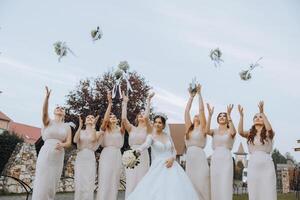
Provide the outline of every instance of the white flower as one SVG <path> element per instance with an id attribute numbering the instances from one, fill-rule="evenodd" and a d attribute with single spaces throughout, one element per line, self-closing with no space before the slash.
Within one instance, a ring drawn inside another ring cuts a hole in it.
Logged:
<path id="1" fill-rule="evenodd" d="M 92 35 L 93 41 L 95 41 L 101 39 L 103 35 L 103 33 L 99 27 L 98 25 L 96 30 L 92 30 L 91 33 L 91 37 Z"/>
<path id="2" fill-rule="evenodd" d="M 222 62 L 224 61 L 221 59 L 222 55 L 222 53 L 220 49 L 218 48 L 214 49 L 212 49 L 209 56 L 210 56 L 211 59 L 214 63 L 215 67 L 219 66 L 221 61 Z"/>
<path id="3" fill-rule="evenodd" d="M 124 152 L 122 158 L 122 163 L 126 168 L 130 168 L 132 169 L 140 163 L 139 159 L 139 155 L 137 154 L 135 150 L 128 150 Z"/>
<path id="4" fill-rule="evenodd" d="M 128 71 L 129 67 L 129 65 L 127 61 L 121 61 L 118 66 L 118 68 L 122 70 L 126 73 Z"/>
<path id="5" fill-rule="evenodd" d="M 239 74 L 241 79 L 245 81 L 249 80 L 253 77 L 252 76 L 250 72 L 250 70 L 242 70 Z"/>

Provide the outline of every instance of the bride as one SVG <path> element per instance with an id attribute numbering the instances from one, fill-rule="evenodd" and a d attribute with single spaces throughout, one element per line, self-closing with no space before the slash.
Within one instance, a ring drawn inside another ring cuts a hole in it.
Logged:
<path id="1" fill-rule="evenodd" d="M 150 126 L 148 130 L 152 133 L 147 136 L 145 143 L 135 150 L 142 152 L 151 146 L 152 158 L 152 162 L 151 166 L 146 174 L 136 187 L 134 191 L 128 196 L 127 200 L 180 200 L 184 199 L 195 200 L 199 200 L 196 191 L 195 191 L 191 182 L 179 164 L 175 160 L 176 155 L 176 151 L 172 140 L 170 134 L 168 124 L 166 124 L 167 117 L 163 114 L 160 113 L 155 115 L 154 120 L 154 127 Z"/>

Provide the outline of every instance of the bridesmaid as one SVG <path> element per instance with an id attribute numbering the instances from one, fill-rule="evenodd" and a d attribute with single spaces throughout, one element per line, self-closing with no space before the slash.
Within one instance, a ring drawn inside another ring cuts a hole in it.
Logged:
<path id="1" fill-rule="evenodd" d="M 147 127 L 150 110 L 150 102 L 155 93 L 150 94 L 147 99 L 147 105 L 145 113 L 140 112 L 136 117 L 136 126 L 132 125 L 127 118 L 127 104 L 129 99 L 123 91 L 122 115 L 122 122 L 129 135 L 129 144 L 132 149 L 136 149 L 140 147 L 146 140 L 147 136 Z M 149 154 L 147 148 L 141 152 L 140 159 L 140 164 L 133 169 L 125 169 L 126 177 L 126 183 L 125 200 L 129 195 L 134 189 L 138 183 L 143 177 L 147 172 L 149 168 Z"/>
<path id="2" fill-rule="evenodd" d="M 210 200 L 210 186 L 209 167 L 207 161 L 206 155 L 203 149 L 205 148 L 206 144 L 206 135 L 205 131 L 206 125 L 206 119 L 205 117 L 203 99 L 201 93 L 201 86 L 199 83 L 198 87 L 197 92 L 199 99 L 199 114 L 194 116 L 193 122 L 191 121 L 190 112 L 191 106 L 196 93 L 190 93 L 190 97 L 186 106 L 185 113 L 185 127 L 186 129 L 185 142 L 187 150 L 186 155 L 186 172 L 194 186 L 194 187 L 198 194 L 200 200 Z"/>
<path id="3" fill-rule="evenodd" d="M 98 174 L 99 172 L 98 179 L 98 183 L 99 187 L 97 195 L 97 200 L 116 200 L 117 198 L 120 179 L 122 166 L 121 155 L 121 148 L 124 142 L 124 136 L 125 130 L 123 126 L 119 127 L 117 117 L 111 112 L 112 104 L 112 99 L 111 92 L 108 92 L 107 98 L 108 100 L 108 106 L 100 129 L 104 132 L 102 143 L 103 149 L 100 156 L 99 163 Z"/>
<path id="4" fill-rule="evenodd" d="M 95 117 L 92 115 L 88 115 L 85 120 L 85 124 L 86 126 L 85 130 L 82 130 L 83 122 L 79 115 L 79 126 L 77 132 L 76 132 L 73 140 L 77 145 L 79 151 L 76 158 L 75 165 L 75 200 L 94 200 L 94 195 L 96 172 L 96 161 L 94 152 L 97 148 L 97 142 L 102 135 L 98 132 L 96 132 L 95 126 L 98 120 L 99 116 Z"/>
<path id="5" fill-rule="evenodd" d="M 233 161 L 231 151 L 233 145 L 236 132 L 234 125 L 231 118 L 231 112 L 233 108 L 233 105 L 227 105 L 227 113 L 222 112 L 217 115 L 217 121 L 219 125 L 218 129 L 210 129 L 211 120 L 214 109 L 215 108 L 211 108 L 209 104 L 207 104 L 209 114 L 208 121 L 206 127 L 206 133 L 212 136 L 212 144 L 214 152 L 213 153 L 211 159 L 210 173 L 211 179 L 211 200 L 232 200 L 233 186 Z"/>
<path id="6" fill-rule="evenodd" d="M 44 101 L 43 110 L 43 116 L 42 118 L 44 126 L 41 133 L 43 141 L 45 142 L 40 151 L 37 159 L 35 177 L 32 198 L 32 200 L 54 200 L 56 192 L 62 172 L 63 167 L 64 153 L 64 149 L 71 146 L 72 137 L 71 130 L 70 126 L 66 123 L 64 123 L 65 110 L 61 107 L 56 107 L 54 111 L 54 119 L 50 119 L 48 113 L 48 104 L 51 91 L 46 86 L 46 96 Z"/>
<path id="7" fill-rule="evenodd" d="M 261 101 L 258 106 L 260 112 L 255 115 L 253 119 L 253 124 L 250 131 L 244 131 L 243 126 L 243 116 L 244 118 L 243 108 L 239 105 L 238 109 L 240 114 L 240 119 L 238 128 L 239 134 L 243 137 L 247 139 L 249 151 L 251 155 L 249 160 L 248 169 L 248 188 L 249 200 L 277 200 L 276 187 L 276 179 L 274 163 L 270 154 L 272 150 L 273 144 L 274 133 L 272 129 L 271 125 L 266 116 L 264 112 L 264 103 Z"/>

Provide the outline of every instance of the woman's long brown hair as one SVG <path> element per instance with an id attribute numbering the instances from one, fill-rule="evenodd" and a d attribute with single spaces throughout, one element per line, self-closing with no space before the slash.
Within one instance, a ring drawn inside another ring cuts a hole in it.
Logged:
<path id="1" fill-rule="evenodd" d="M 251 144 L 249 143 L 254 144 L 254 139 L 256 135 L 257 131 L 257 128 L 256 130 L 255 125 L 253 125 L 250 130 L 250 133 L 248 137 L 247 143 L 249 144 Z M 265 127 L 265 125 L 264 125 L 261 131 L 261 133 L 260 142 L 264 145 L 267 140 L 267 131 Z M 273 140 L 274 134 L 273 130 L 270 130 L 268 131 L 269 135 L 269 139 Z"/>

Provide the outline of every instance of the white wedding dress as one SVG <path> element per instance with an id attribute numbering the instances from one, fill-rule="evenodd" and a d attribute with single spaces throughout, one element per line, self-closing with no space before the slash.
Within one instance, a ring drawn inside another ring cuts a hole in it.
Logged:
<path id="1" fill-rule="evenodd" d="M 190 180 L 184 171 L 178 163 L 174 160 L 173 166 L 169 168 L 166 167 L 166 160 L 177 155 L 171 137 L 165 144 L 159 141 L 154 139 L 152 135 L 148 135 L 145 143 L 138 148 L 139 151 L 143 151 L 151 146 L 152 159 L 152 163 L 148 171 L 136 187 L 134 191 L 128 196 L 127 200 L 181 200 L 185 199 L 192 200 L 198 200 L 198 196 Z"/>

